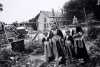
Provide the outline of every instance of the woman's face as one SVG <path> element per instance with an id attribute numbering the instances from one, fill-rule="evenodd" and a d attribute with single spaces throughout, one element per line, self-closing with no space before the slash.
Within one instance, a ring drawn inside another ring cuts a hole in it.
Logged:
<path id="1" fill-rule="evenodd" d="M 67 30 L 66 35 L 70 35 L 70 31 L 68 31 Z"/>
<path id="2" fill-rule="evenodd" d="M 53 34 L 56 35 L 57 34 L 57 30 L 53 30 Z"/>
<path id="3" fill-rule="evenodd" d="M 43 34 L 46 36 L 49 34 L 47 32 Z"/>

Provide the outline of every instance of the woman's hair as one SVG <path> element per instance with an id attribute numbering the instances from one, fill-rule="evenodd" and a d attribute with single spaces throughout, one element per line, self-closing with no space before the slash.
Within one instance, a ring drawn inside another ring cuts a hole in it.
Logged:
<path id="1" fill-rule="evenodd" d="M 83 30 L 81 26 L 77 26 L 76 29 L 76 33 L 81 32 L 83 33 Z"/>
<path id="2" fill-rule="evenodd" d="M 70 30 L 68 30 L 64 32 L 69 33 L 70 33 Z"/>
<path id="3" fill-rule="evenodd" d="M 54 35 L 52 31 L 50 31 L 49 36 L 49 38 L 52 38 Z"/>
<path id="4" fill-rule="evenodd" d="M 46 32 L 42 33 L 46 36 L 48 35 L 48 32 Z"/>
<path id="5" fill-rule="evenodd" d="M 61 30 L 59 28 L 57 31 L 57 35 L 58 35 L 62 38 L 63 38 L 63 34 Z"/>

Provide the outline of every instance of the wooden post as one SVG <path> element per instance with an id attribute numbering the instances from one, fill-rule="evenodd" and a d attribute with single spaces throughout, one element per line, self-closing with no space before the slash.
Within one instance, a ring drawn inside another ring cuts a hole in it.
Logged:
<path id="1" fill-rule="evenodd" d="M 83 8 L 84 13 L 85 17 L 85 20 L 87 16 L 86 13 L 85 8 Z"/>
<path id="2" fill-rule="evenodd" d="M 4 33 L 8 44 L 9 41 L 8 40 L 7 34 L 5 28 L 5 24 L 4 27 Z"/>

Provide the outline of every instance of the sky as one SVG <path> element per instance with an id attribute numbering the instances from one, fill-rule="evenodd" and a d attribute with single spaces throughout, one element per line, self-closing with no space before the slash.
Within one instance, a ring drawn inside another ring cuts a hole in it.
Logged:
<path id="1" fill-rule="evenodd" d="M 11 24 L 11 23 L 16 21 L 20 22 L 29 20 L 30 19 L 35 17 L 33 16 L 36 16 L 41 10 L 44 11 L 52 11 L 52 9 L 56 10 L 60 10 L 63 6 L 65 3 L 66 2 L 70 0 L 0 0 L 0 3 L 4 4 L 3 5 L 4 10 L 1 12 L 0 13 L 0 21 L 2 21 L 6 23 Z"/>

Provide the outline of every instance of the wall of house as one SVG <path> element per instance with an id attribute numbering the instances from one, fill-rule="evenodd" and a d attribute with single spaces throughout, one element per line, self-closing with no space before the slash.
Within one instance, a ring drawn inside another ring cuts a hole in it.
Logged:
<path id="1" fill-rule="evenodd" d="M 51 24 L 49 23 L 53 23 L 52 20 L 52 18 L 50 18 L 46 17 L 47 21 L 46 22 L 46 27 L 47 25 L 46 29 L 49 30 L 51 29 Z"/>
<path id="2" fill-rule="evenodd" d="M 43 16 L 45 15 L 41 14 L 40 15 L 37 22 L 38 22 L 38 29 L 39 31 L 43 31 L 44 27 L 44 23 L 42 22 L 44 22 L 43 18 L 45 17 Z"/>
<path id="3" fill-rule="evenodd" d="M 51 24 L 51 18 L 47 17 L 45 14 L 41 13 L 40 14 L 40 15 L 37 22 L 38 22 L 38 30 L 44 32 L 42 31 L 49 30 L 51 29 L 50 22 Z"/>

